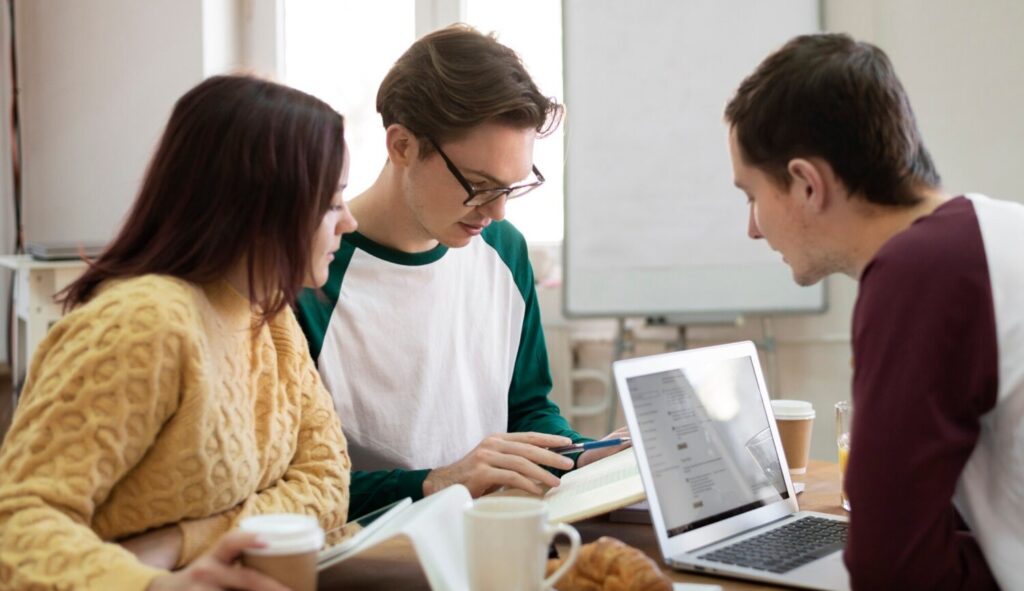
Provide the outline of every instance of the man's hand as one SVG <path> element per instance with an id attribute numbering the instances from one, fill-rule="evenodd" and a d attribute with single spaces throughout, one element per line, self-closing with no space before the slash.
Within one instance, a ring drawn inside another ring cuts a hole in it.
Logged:
<path id="1" fill-rule="evenodd" d="M 612 447 L 599 448 L 587 451 L 580 455 L 577 460 L 577 467 L 582 467 L 627 448 L 632 443 L 625 443 L 621 445 Z M 624 437 L 629 437 L 629 433 L 628 428 L 624 426 L 602 438 L 602 440 Z"/>
<path id="2" fill-rule="evenodd" d="M 560 480 L 540 465 L 548 466 L 558 469 L 567 470 L 573 467 L 572 459 L 545 449 L 570 445 L 572 441 L 566 437 L 533 432 L 490 435 L 462 459 L 450 465 L 432 470 L 423 483 L 423 495 L 430 495 L 456 483 L 463 484 L 475 499 L 502 486 L 519 489 L 538 495 L 544 493 L 539 483 L 552 487 L 558 486 Z"/>
<path id="3" fill-rule="evenodd" d="M 148 591 L 215 591 L 223 589 L 235 589 L 249 591 L 289 591 L 287 587 L 267 576 L 255 570 L 234 564 L 245 549 L 264 547 L 253 533 L 234 531 L 223 536 L 214 547 L 183 570 L 158 577 L 149 584 Z"/>

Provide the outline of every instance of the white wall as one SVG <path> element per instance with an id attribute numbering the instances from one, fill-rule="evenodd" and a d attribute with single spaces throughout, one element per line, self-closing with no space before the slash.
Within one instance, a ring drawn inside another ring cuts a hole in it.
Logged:
<path id="1" fill-rule="evenodd" d="M 16 4 L 23 157 L 23 219 L 26 241 L 108 242 L 114 236 L 136 194 L 146 166 L 176 99 L 206 76 L 235 69 L 245 61 L 244 42 L 253 20 L 273 11 L 277 0 L 91 0 L 82 3 L 59 0 L 33 0 Z M 7 252 L 14 241 L 9 180 L 7 84 L 9 73 L 6 50 L 9 40 L 3 39 L 3 112 L 0 118 L 0 220 L 0 251 Z M 9 280 L 0 272 L 0 304 L 5 312 Z M 6 317 L 0 319 L 3 356 L 6 360 Z"/>
<path id="2" fill-rule="evenodd" d="M 1018 172 L 1024 152 L 1024 73 L 1024 2 L 1013 0 L 984 0 L 972 2 L 915 0 L 846 2 L 841 0 L 825 0 L 826 25 L 830 30 L 846 32 L 880 46 L 889 55 L 910 97 L 924 137 L 949 192 L 980 191 L 994 197 L 1024 202 L 1024 189 Z"/>
<path id="3" fill-rule="evenodd" d="M 200 0 L 92 0 L 88 2 L 66 2 L 59 0 L 38 0 L 18 3 L 18 50 L 23 122 L 25 227 L 27 241 L 109 241 L 118 227 L 137 190 L 146 165 L 175 99 L 203 78 L 202 27 L 203 7 Z"/>

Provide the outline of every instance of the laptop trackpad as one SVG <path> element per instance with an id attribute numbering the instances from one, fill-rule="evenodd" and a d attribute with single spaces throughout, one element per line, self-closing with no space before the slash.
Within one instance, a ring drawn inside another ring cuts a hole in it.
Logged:
<path id="1" fill-rule="evenodd" d="M 835 589 L 849 589 L 849 578 L 842 560 L 842 552 L 835 552 L 827 556 L 791 571 L 787 576 L 811 583 L 822 588 Z"/>

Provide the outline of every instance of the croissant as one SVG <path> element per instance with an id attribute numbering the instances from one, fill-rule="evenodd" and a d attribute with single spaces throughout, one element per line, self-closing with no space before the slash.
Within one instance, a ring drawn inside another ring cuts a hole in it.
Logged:
<path id="1" fill-rule="evenodd" d="M 595 542 L 586 544 L 581 547 L 577 561 L 555 584 L 557 591 L 672 591 L 672 583 L 655 562 L 641 551 L 612 537 L 601 537 Z M 547 562 L 547 575 L 550 576 L 563 562 L 559 559 L 552 559 Z"/>

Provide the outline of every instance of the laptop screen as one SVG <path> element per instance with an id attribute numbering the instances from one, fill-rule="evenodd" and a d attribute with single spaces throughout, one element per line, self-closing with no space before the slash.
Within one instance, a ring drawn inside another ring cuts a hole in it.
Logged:
<path id="1" fill-rule="evenodd" d="M 693 363 L 685 367 L 627 378 L 626 382 L 668 535 L 675 536 L 786 498 L 788 494 L 753 365 L 755 359 L 745 356 Z"/>

